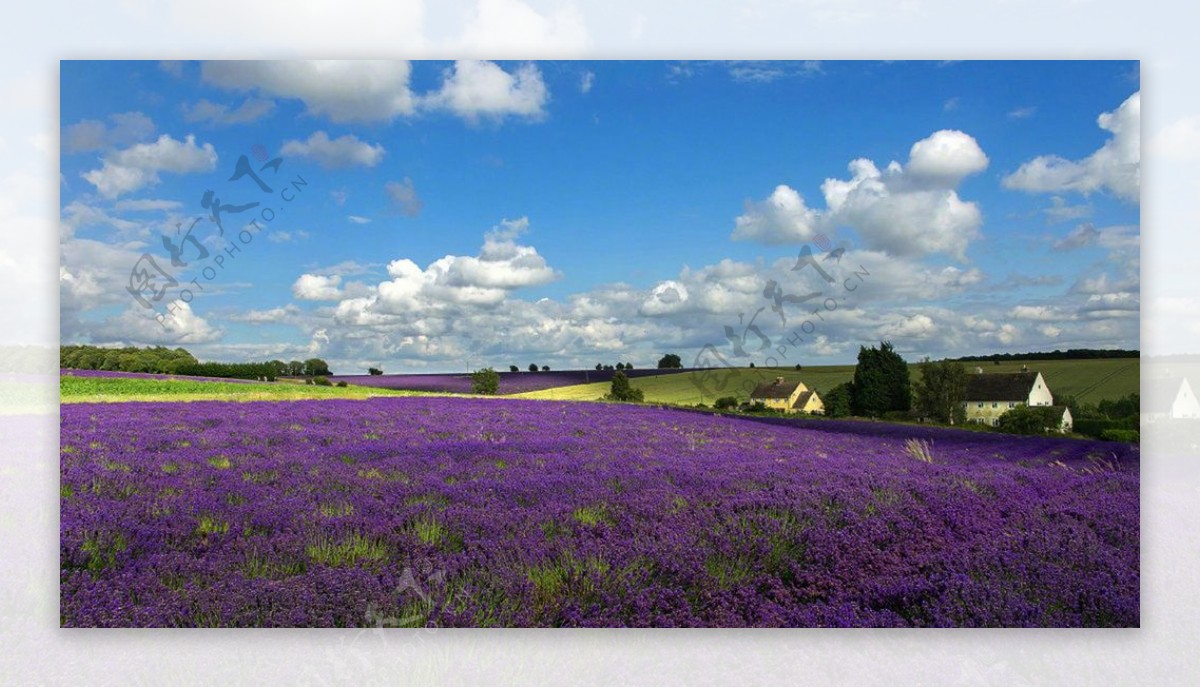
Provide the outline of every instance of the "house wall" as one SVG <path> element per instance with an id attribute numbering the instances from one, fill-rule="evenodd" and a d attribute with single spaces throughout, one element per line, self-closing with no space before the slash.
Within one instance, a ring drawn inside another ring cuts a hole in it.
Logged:
<path id="1" fill-rule="evenodd" d="M 1198 402 L 1192 391 L 1189 383 L 1185 379 L 1181 384 L 1172 405 L 1171 417 L 1176 419 L 1181 418 L 1200 418 L 1200 402 Z"/>
<path id="2" fill-rule="evenodd" d="M 823 402 L 815 392 L 809 399 L 803 408 L 798 410 L 809 413 L 817 413 L 824 414 L 824 406 Z"/>
<path id="3" fill-rule="evenodd" d="M 969 400 L 965 402 L 966 418 L 967 423 L 981 423 L 993 426 L 998 424 L 999 416 L 1011 409 L 1024 403 L 1019 401 L 985 401 Z"/>
<path id="4" fill-rule="evenodd" d="M 1046 406 L 1053 405 L 1053 397 L 1041 374 L 1039 373 L 1034 384 L 1027 401 L 1028 405 L 1033 406 Z"/>
<path id="5" fill-rule="evenodd" d="M 757 398 L 751 397 L 750 402 L 762 402 L 766 408 L 787 411 L 793 411 L 792 406 L 803 392 L 808 391 L 806 386 L 802 383 L 798 383 L 796 387 L 788 398 L 782 399 Z"/>

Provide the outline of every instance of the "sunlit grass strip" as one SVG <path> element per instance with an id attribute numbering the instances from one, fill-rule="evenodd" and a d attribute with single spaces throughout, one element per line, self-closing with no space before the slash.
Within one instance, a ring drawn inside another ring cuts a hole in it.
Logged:
<path id="1" fill-rule="evenodd" d="M 383 396 L 446 396 L 442 394 L 350 386 L 346 387 L 328 387 L 312 385 L 299 385 L 285 382 L 248 384 L 205 381 L 128 378 L 96 378 L 65 375 L 60 378 L 60 395 L 62 403 L 140 401 L 203 401 L 210 400 L 259 401 L 339 398 L 362 399 Z"/>
<path id="2" fill-rule="evenodd" d="M 356 533 L 336 540 L 324 535 L 319 536 L 305 548 L 306 555 L 316 563 L 332 567 L 351 566 L 364 562 L 384 560 L 388 553 L 387 547 L 382 541 Z"/>

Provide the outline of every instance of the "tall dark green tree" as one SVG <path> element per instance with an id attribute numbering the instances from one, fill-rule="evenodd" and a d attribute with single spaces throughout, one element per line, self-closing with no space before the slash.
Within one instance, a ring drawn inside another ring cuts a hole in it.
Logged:
<path id="1" fill-rule="evenodd" d="M 852 383 L 846 382 L 835 386 L 822 396 L 822 400 L 825 408 L 824 414 L 828 417 L 844 417 L 852 414 Z"/>
<path id="2" fill-rule="evenodd" d="M 965 410 L 963 406 L 968 382 L 968 373 L 963 363 L 947 360 L 932 363 L 927 356 L 919 365 L 922 377 L 914 385 L 916 410 L 923 416 L 940 423 L 961 424 L 965 421 Z"/>
<path id="3" fill-rule="evenodd" d="M 853 383 L 852 409 L 856 415 L 878 417 L 890 411 L 908 411 L 911 407 L 911 387 L 907 363 L 894 349 L 890 342 L 884 341 L 877 347 L 860 347 Z"/>
<path id="4" fill-rule="evenodd" d="M 617 371 L 614 375 L 611 382 L 610 392 L 605 398 L 609 400 L 618 401 L 628 401 L 641 402 L 644 398 L 643 390 L 631 386 L 628 378 L 622 371 Z"/>

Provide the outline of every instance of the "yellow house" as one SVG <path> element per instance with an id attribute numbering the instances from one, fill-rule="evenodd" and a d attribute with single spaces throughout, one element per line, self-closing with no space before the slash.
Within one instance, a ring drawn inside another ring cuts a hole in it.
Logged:
<path id="1" fill-rule="evenodd" d="M 964 404 L 967 423 L 979 423 L 994 426 L 998 425 L 1000 415 L 1020 405 L 1054 407 L 1055 411 L 1060 413 L 1060 430 L 1070 430 L 1074 422 L 1067 407 L 1054 406 L 1052 395 L 1040 372 L 1025 371 L 1014 373 L 983 373 L 977 368 L 975 373 L 969 376 Z"/>
<path id="2" fill-rule="evenodd" d="M 784 378 L 778 376 L 774 381 L 761 383 L 753 391 L 750 396 L 750 403 L 761 403 L 769 409 L 780 410 L 790 413 L 807 413 L 824 414 L 824 404 L 815 391 L 810 390 L 801 382 L 790 384 L 784 382 Z"/>

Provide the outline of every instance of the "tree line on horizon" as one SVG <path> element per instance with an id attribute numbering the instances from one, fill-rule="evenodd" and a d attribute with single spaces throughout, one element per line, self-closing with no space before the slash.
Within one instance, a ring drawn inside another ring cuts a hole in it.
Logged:
<path id="1" fill-rule="evenodd" d="M 133 347 L 103 347 L 92 345 L 61 345 L 60 350 L 60 369 L 71 369 L 161 374 L 273 381 L 279 377 L 307 377 L 328 376 L 332 374 L 328 365 L 322 358 L 311 358 L 304 361 L 295 360 L 288 362 L 277 360 L 258 362 L 234 363 L 198 361 L 191 353 L 180 347 L 173 349 L 161 346 Z"/>

